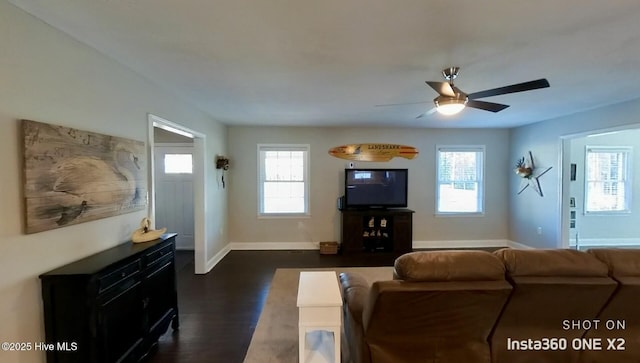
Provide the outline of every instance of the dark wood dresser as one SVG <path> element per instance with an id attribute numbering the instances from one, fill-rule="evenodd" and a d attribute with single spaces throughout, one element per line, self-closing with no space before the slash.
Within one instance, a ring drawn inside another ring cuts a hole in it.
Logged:
<path id="1" fill-rule="evenodd" d="M 160 239 L 143 243 L 125 243 L 61 267 L 41 275 L 46 342 L 53 345 L 54 349 L 47 352 L 47 363 L 78 362 L 86 363 L 137 362 L 143 360 L 157 343 L 158 338 L 167 331 L 170 324 L 175 331 L 179 326 L 175 266 L 175 233 L 163 235 Z"/>

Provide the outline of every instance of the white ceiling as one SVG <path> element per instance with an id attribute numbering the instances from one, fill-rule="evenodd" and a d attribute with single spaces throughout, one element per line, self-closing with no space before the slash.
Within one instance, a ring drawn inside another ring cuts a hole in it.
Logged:
<path id="1" fill-rule="evenodd" d="M 640 97 L 640 2 L 636 0 L 512 0 L 506 1 L 448 0 L 116 0 L 9 0 L 15 5 L 98 50 L 191 102 L 215 119 L 227 124 L 254 125 L 389 126 L 410 127 L 513 127 Z M 462 67 L 455 85 L 468 93 L 541 78 L 549 79 L 551 88 L 482 99 L 488 101 L 509 104 L 510 108 L 498 113 L 469 109 L 449 118 L 436 114 L 416 120 L 416 116 L 430 109 L 436 93 L 425 84 L 424 80 L 443 81 L 440 70 L 451 65 Z M 419 101 L 425 104 L 383 107 L 377 105 Z"/>

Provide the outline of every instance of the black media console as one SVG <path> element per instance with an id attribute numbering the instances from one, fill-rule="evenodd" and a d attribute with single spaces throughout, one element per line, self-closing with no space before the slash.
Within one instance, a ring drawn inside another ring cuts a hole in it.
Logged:
<path id="1" fill-rule="evenodd" d="M 347 209 L 341 210 L 341 250 L 343 254 L 367 252 L 385 252 L 404 253 L 412 251 L 412 215 L 414 211 L 407 209 L 372 209 Z"/>

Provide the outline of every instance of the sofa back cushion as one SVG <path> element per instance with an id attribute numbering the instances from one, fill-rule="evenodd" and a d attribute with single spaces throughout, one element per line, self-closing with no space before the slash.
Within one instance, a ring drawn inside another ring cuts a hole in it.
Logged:
<path id="1" fill-rule="evenodd" d="M 587 252 L 592 255 L 607 265 L 610 275 L 614 277 L 640 277 L 640 249 L 615 249 L 592 249 Z"/>
<path id="2" fill-rule="evenodd" d="M 530 250 L 508 249 L 502 249 L 494 252 L 504 263 L 507 270 L 507 274 L 512 277 L 521 277 L 525 276 L 536 277 L 607 277 L 607 266 L 593 256 L 581 251 L 565 249 L 542 249 Z"/>
<path id="3" fill-rule="evenodd" d="M 394 279 L 412 282 L 465 281 L 499 281 L 505 279 L 505 268 L 503 263 L 493 254 L 485 251 L 452 250 L 448 251 L 425 251 L 408 253 L 397 258 L 394 264 Z"/>

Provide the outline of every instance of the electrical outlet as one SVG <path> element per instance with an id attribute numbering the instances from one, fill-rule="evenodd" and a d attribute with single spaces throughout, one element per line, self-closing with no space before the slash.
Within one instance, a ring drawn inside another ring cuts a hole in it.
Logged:
<path id="1" fill-rule="evenodd" d="M 542 227 L 537 227 L 537 233 L 538 235 L 542 235 Z"/>

